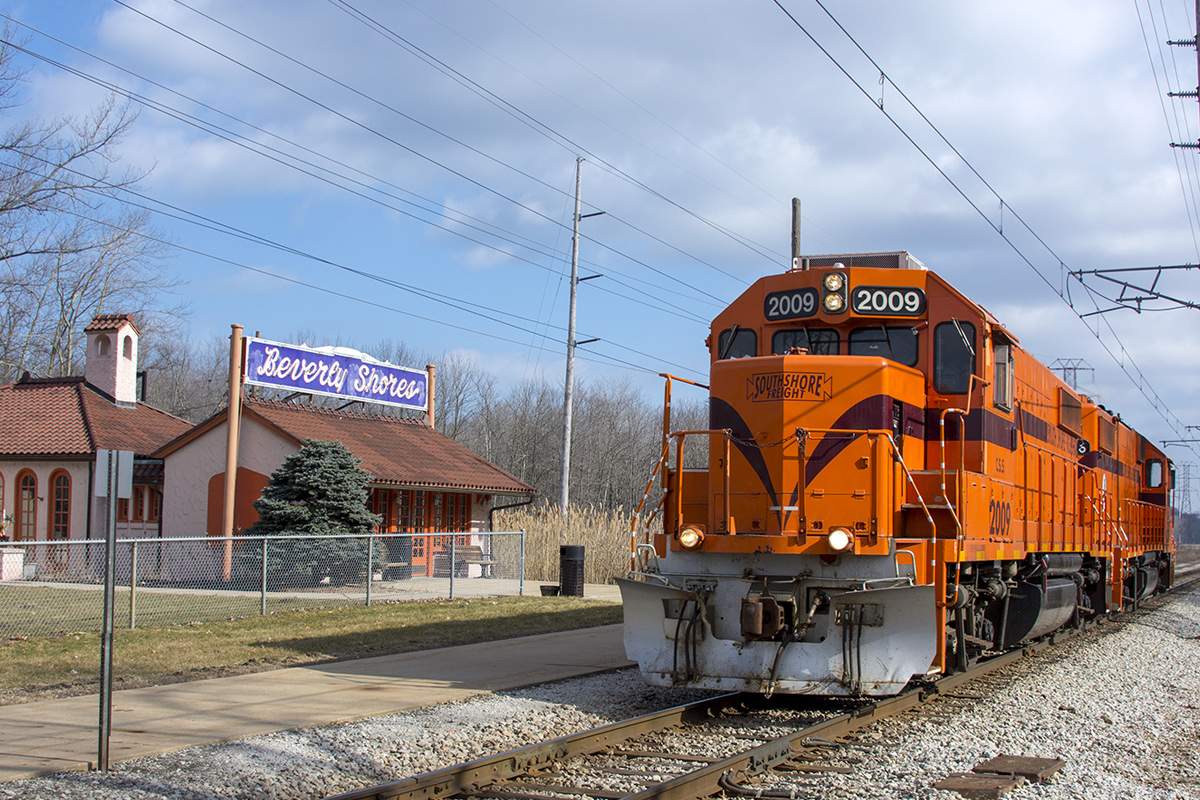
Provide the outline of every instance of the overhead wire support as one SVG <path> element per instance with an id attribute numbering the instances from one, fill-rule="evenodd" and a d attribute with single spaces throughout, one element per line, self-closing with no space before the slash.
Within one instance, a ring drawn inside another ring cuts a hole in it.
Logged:
<path id="1" fill-rule="evenodd" d="M 1140 313 L 1144 311 L 1165 311 L 1180 308 L 1200 309 L 1200 303 L 1179 298 L 1159 291 L 1157 287 L 1164 272 L 1171 271 L 1200 269 L 1200 263 L 1176 265 L 1085 270 L 1074 270 L 1069 273 L 1092 292 L 1083 279 L 1084 274 L 1121 286 L 1121 291 L 1117 297 L 1108 297 L 1099 292 L 1095 294 L 1110 302 L 1115 303 L 1117 307 L 1081 314 L 1081 316 L 1091 316 L 1116 310 L 1129 309 Z M 1137 272 L 1154 272 L 1154 277 L 1149 286 L 1142 286 L 1113 275 Z M 1143 302 L 1160 300 L 1175 304 L 1174 307 L 1156 308 L 1144 308 Z M 1127 295 L 1126 292 L 1137 292 L 1141 295 Z"/>

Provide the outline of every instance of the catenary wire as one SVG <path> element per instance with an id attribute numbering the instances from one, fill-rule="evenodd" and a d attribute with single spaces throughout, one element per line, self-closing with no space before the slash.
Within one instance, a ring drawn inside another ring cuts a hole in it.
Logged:
<path id="1" fill-rule="evenodd" d="M 1097 341 L 1166 423 L 1178 433 L 1182 423 L 1153 388 L 1124 345 L 1119 336 L 1108 320 L 1103 317 L 1099 318 L 1112 335 L 1120 351 L 1120 357 L 1099 334 L 1099 326 L 1093 330 L 1071 300 L 1067 291 L 1056 287 L 1009 235 L 1004 234 L 1002 227 L 992 220 L 931 155 L 914 140 L 912 136 L 863 86 L 808 30 L 779 0 L 771 0 L 792 22 L 834 65 L 889 121 L 898 131 L 978 214 L 985 222 L 995 230 L 1014 252 L 1051 290 L 1055 292 L 1082 321 Z M 1057 258 L 1053 251 L 1024 220 L 1016 216 L 1021 223 L 1038 242 Z M 1099 308 L 1089 287 L 1079 281 L 1095 306 Z M 1066 271 L 1065 261 L 1058 259 L 1061 273 Z M 906 101 L 925 119 L 923 115 L 906 96 Z M 968 161 L 962 160 L 978 175 Z M 1001 209 L 1008 205 L 1001 199 Z M 895 85 L 888 78 L 888 84 Z M 881 75 L 887 75 L 880 69 Z M 871 63 L 877 67 L 872 58 Z M 961 160 L 961 155 L 955 150 Z"/>

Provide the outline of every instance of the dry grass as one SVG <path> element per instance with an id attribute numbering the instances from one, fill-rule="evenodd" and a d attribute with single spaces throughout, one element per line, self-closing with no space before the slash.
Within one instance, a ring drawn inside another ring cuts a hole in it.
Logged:
<path id="1" fill-rule="evenodd" d="M 595 507 L 573 508 L 565 519 L 556 506 L 526 506 L 496 513 L 496 530 L 526 530 L 526 576 L 528 580 L 557 582 L 559 578 L 560 545 L 583 545 L 585 549 L 585 583 L 607 584 L 617 577 L 625 577 L 629 570 L 630 532 L 632 514 L 622 508 L 607 510 Z M 497 545 L 503 541 L 503 537 L 497 537 Z"/>
<path id="2" fill-rule="evenodd" d="M 419 650 L 614 623 L 621 620 L 621 607 L 614 603 L 573 598 L 509 597 L 376 604 L 372 606 L 294 611 L 231 620 L 114 632 L 114 679 L 117 689 L 162 684 L 308 664 Z M 65 636 L 12 640 L 0 644 L 0 705 L 97 691 L 100 649 L 98 633 L 78 633 Z"/>

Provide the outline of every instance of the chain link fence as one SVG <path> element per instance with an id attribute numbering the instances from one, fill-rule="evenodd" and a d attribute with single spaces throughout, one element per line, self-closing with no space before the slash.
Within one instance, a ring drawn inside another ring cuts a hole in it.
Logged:
<path id="1" fill-rule="evenodd" d="M 121 539 L 116 542 L 115 622 L 118 627 L 152 627 L 262 615 L 284 610 L 369 604 L 384 601 L 525 594 L 525 531 L 487 533 L 397 534 L 259 537 L 255 536 Z M 105 542 L 64 540 L 49 542 L 17 542 L 0 545 L 0 639 L 16 639 L 101 631 L 103 621 Z"/>

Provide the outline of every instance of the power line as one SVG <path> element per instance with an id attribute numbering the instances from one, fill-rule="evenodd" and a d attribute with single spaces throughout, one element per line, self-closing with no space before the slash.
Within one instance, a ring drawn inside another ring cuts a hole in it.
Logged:
<path id="1" fill-rule="evenodd" d="M 368 27 L 504 111 L 542 135 L 579 155 L 584 154 L 591 163 L 630 183 L 770 261 L 777 264 L 785 258 L 779 253 L 770 254 L 768 249 L 687 208 L 649 186 L 590 150 L 524 111 L 434 56 L 344 0 L 326 0 L 333 5 Z M 744 280 L 710 263 L 701 261 L 706 266 L 744 285 Z"/>
<path id="2" fill-rule="evenodd" d="M 55 67 L 230 143 L 366 200 L 511 258 L 542 269 L 550 269 L 543 264 L 466 234 L 456 228 L 435 220 L 430 220 L 335 181 L 326 175 L 392 199 L 425 213 L 462 218 L 454 220 L 456 224 L 545 256 L 558 257 L 539 243 L 501 227 L 443 205 L 313 150 L 293 141 L 221 111 L 134 73 L 130 74 L 219 114 L 289 145 L 408 194 L 437 207 L 429 208 L 346 175 L 340 174 L 319 165 L 173 108 L 38 53 L 13 42 L 5 42 L 11 47 Z M 654 300 L 655 304 L 646 303 L 599 285 L 596 289 L 666 313 L 703 324 L 708 322 L 696 315 L 661 305 L 661 298 L 606 274 L 606 279 Z M 607 267 L 606 271 L 652 287 L 658 291 L 685 297 L 693 302 L 706 302 L 627 274 L 613 267 Z M 644 265 L 673 280 L 677 279 L 655 268 Z M 606 245 L 601 245 L 619 255 L 624 255 Z M 297 164 L 325 173 L 321 175 Z"/>
<path id="3" fill-rule="evenodd" d="M 111 0 L 115 3 L 166 29 L 221 58 L 314 105 L 346 122 L 391 144 L 469 183 L 474 186 L 550 223 L 555 221 L 537 210 L 427 155 L 316 99 L 217 49 L 142 11 L 131 6 L 123 0 Z M 673 277 L 683 285 L 689 285 Z"/>
<path id="4" fill-rule="evenodd" d="M 819 0 L 813 0 L 879 72 L 881 81 L 893 86 L 904 100 L 999 201 L 1001 212 L 1007 207 L 1024 229 L 1057 261 L 1064 288 L 1058 288 L 1003 229 L 1003 225 L 992 220 L 945 169 L 922 147 L 893 115 L 865 89 L 863 85 L 837 60 L 779 0 L 772 1 L 809 40 L 888 120 L 896 129 L 1006 243 L 1020 259 L 1059 296 L 1085 325 L 1102 347 L 1167 424 L 1176 432 L 1182 423 L 1148 382 L 1107 318 L 1100 317 L 1120 351 L 1120 357 L 1101 337 L 1099 331 L 1087 326 L 1082 313 L 1077 309 L 1069 293 L 1069 283 L 1065 280 L 1067 269 L 1065 263 L 1054 251 L 981 175 L 928 118 L 845 29 Z M 1081 283 L 1085 291 L 1091 296 L 1090 288 Z"/>
<path id="5" fill-rule="evenodd" d="M 168 214 L 173 218 L 229 235 L 387 285 L 526 333 L 536 334 L 536 332 L 512 323 L 497 319 L 497 315 L 535 324 L 543 324 L 519 315 L 405 283 L 312 254 L 267 238 L 154 199 L 130 188 L 92 180 L 112 190 L 135 196 L 155 205 L 168 208 L 177 213 Z M 282 277 L 268 271 L 259 269 L 194 248 L 186 247 L 136 230 L 135 233 L 142 238 L 263 274 Z M 668 361 L 628 346 L 601 339 L 610 346 L 681 369 L 691 371 L 688 367 Z M 125 200 L 122 204 L 157 213 L 164 213 L 158 208 Z M 108 221 L 75 214 L 75 216 L 101 225 L 112 226 Z M 330 292 L 337 295 L 375 305 L 379 304 L 339 292 Z M 65 172 L 87 178 L 91 178 L 69 168 L 64 168 Z M 313 284 L 292 281 L 311 288 L 320 288 Z M 26 172 L 44 178 L 49 176 L 26 170 Z M 401 311 L 425 321 L 429 318 Z M 599 354 L 619 362 L 615 357 Z M 501 337 L 494 337 L 506 341 L 514 341 Z M 551 326 L 564 331 L 561 326 Z"/>

